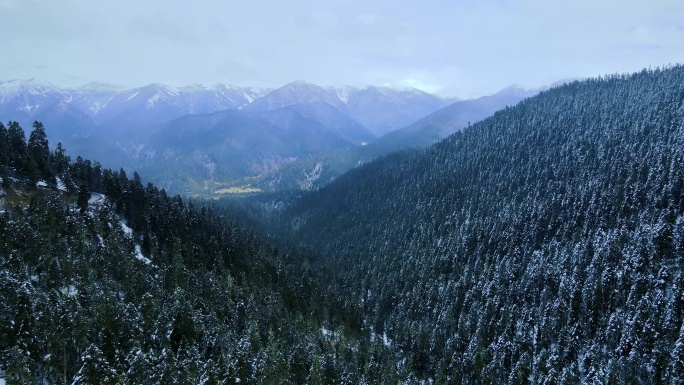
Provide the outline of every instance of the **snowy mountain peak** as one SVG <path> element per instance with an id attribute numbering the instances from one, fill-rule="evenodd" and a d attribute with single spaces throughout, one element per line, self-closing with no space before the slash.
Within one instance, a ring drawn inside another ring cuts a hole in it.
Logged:
<path id="1" fill-rule="evenodd" d="M 286 86 L 299 87 L 307 87 L 316 86 L 314 85 L 306 82 L 302 80 L 296 80 L 287 84 Z"/>
<path id="2" fill-rule="evenodd" d="M 325 89 L 317 85 L 298 80 L 287 84 L 260 97 L 244 107 L 253 110 L 264 110 L 264 111 L 277 109 L 292 105 L 300 104 L 321 103 L 326 103 L 341 109 L 346 108 L 345 104 L 338 96 L 336 91 Z"/>
<path id="3" fill-rule="evenodd" d="M 228 110 L 243 109 L 255 111 L 270 111 L 293 105 L 310 104 L 326 104 L 355 119 L 377 135 L 393 130 L 412 122 L 444 105 L 445 101 L 433 95 L 423 93 L 417 90 L 401 90 L 371 86 L 362 89 L 350 86 L 340 87 L 325 87 L 299 80 L 291 82 L 277 89 L 232 86 L 221 83 L 211 84 L 193 84 L 177 87 L 154 83 L 134 88 L 124 88 L 110 84 L 93 82 L 74 88 L 59 88 L 50 84 L 32 79 L 0 82 L 0 106 L 6 119 L 17 120 L 23 124 L 42 119 L 54 119 L 53 115 L 67 111 L 83 121 L 83 126 L 92 125 L 109 128 L 130 127 L 147 127 L 158 124 L 189 114 L 202 114 Z M 69 107 L 58 103 L 67 103 Z"/>
<path id="4" fill-rule="evenodd" d="M 25 94 L 45 96 L 56 93 L 65 93 L 64 91 L 60 90 L 55 86 L 49 83 L 38 82 L 34 78 L 27 80 L 22 80 L 16 79 L 3 82 L 0 82 L 0 93 L 4 96 L 9 96 L 19 94 Z"/>
<path id="5" fill-rule="evenodd" d="M 166 85 L 159 83 L 153 83 L 146 86 L 140 88 L 143 89 L 152 89 L 164 94 L 172 95 L 176 96 L 180 94 L 178 88 Z"/>
<path id="6" fill-rule="evenodd" d="M 280 88 L 273 91 L 274 92 L 288 92 L 300 94 L 305 93 L 318 93 L 325 92 L 325 89 L 317 85 L 309 83 L 300 80 L 296 80 L 298 81 L 291 82 Z"/>
<path id="7" fill-rule="evenodd" d="M 39 108 L 53 104 L 59 101 L 65 101 L 73 99 L 67 90 L 60 89 L 49 83 L 36 81 L 35 78 L 27 80 L 18 80 L 18 79 L 0 82 L 0 104 L 4 106 L 12 105 L 11 110 L 31 115 L 37 112 Z"/>

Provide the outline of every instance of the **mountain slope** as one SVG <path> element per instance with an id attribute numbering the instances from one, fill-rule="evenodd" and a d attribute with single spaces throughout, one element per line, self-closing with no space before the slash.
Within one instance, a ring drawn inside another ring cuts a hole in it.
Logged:
<path id="1" fill-rule="evenodd" d="M 381 344 L 371 344 L 361 332 L 357 308 L 338 294 L 328 272 L 312 256 L 286 253 L 265 243 L 252 233 L 227 222 L 205 208 L 169 195 L 150 184 L 144 187 L 136 173 L 130 180 L 123 171 L 115 172 L 80 158 L 72 164 L 61 149 L 50 153 L 42 125 L 36 125 L 27 144 L 22 128 L 14 123 L 6 128 L 0 123 L 0 382 L 9 384 L 48 383 L 97 384 L 113 383 L 150 384 L 189 383 L 316 383 L 365 382 L 379 360 L 390 363 L 391 358 Z M 358 354 L 359 345 L 375 354 L 371 364 L 365 354 Z"/>
<path id="2" fill-rule="evenodd" d="M 391 132 L 379 138 L 368 146 L 365 150 L 370 153 L 380 155 L 404 148 L 411 147 L 422 148 L 427 147 L 448 136 L 462 129 L 491 115 L 507 106 L 513 106 L 527 97 L 531 97 L 540 91 L 536 90 L 528 91 L 512 86 L 491 95 L 472 100 L 458 101 L 442 108 L 429 115 L 398 130 Z"/>
<path id="3" fill-rule="evenodd" d="M 375 137 L 364 125 L 355 120 L 350 116 L 342 112 L 338 109 L 326 103 L 309 103 L 290 106 L 304 116 L 318 121 L 332 133 L 337 135 L 343 138 L 347 141 L 358 145 L 373 140 Z"/>
<path id="4" fill-rule="evenodd" d="M 376 137 L 380 137 L 395 130 L 405 127 L 447 105 L 449 101 L 416 89 L 399 90 L 387 88 L 370 86 L 365 88 L 350 92 L 346 102 L 350 115 L 369 128 Z"/>
<path id="5" fill-rule="evenodd" d="M 675 383 L 683 381 L 684 354 L 684 167 L 684 66 L 576 82 L 544 92 L 460 132 L 418 154 L 396 155 L 358 168 L 291 206 L 283 220 L 298 240 L 322 250 L 339 265 L 348 290 L 364 306 L 367 324 L 390 344 L 410 372 L 439 383 Z"/>
<path id="6" fill-rule="evenodd" d="M 308 104 L 291 106 L 271 111 L 257 111 L 235 110 L 207 114 L 187 115 L 158 127 L 146 137 L 140 138 L 129 150 L 132 165 L 144 176 L 152 178 L 155 182 L 174 191 L 195 193 L 204 189 L 210 194 L 223 188 L 245 186 L 255 178 L 270 174 L 278 170 L 284 165 L 311 154 L 353 147 L 373 137 L 366 129 L 335 108 L 326 104 Z M 196 183 L 204 184 L 196 187 Z"/>

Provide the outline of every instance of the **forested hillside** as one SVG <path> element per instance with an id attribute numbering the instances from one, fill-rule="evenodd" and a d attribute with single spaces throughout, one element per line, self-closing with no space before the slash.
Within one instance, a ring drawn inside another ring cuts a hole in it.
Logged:
<path id="1" fill-rule="evenodd" d="M 16 122 L 0 127 L 0 377 L 9 384 L 201 383 L 206 384 L 427 384 L 534 383 L 681 384 L 684 377 L 684 66 L 671 67 L 575 82 L 539 94 L 471 126 L 422 151 L 395 153 L 355 169 L 318 191 L 302 196 L 265 195 L 258 198 L 264 210 L 255 210 L 243 200 L 226 205 L 185 201 L 122 171 L 105 170 L 99 163 L 78 158 L 72 162 L 61 145 L 50 151 L 43 125 L 36 122 L 28 138 Z M 245 230 L 225 218 L 245 220 L 270 238 Z"/>
<path id="2" fill-rule="evenodd" d="M 616 75 L 568 84 L 541 93 L 445 139 L 421 153 L 392 155 L 354 170 L 319 191 L 303 197 L 287 211 L 283 221 L 298 241 L 316 247 L 339 264 L 347 292 L 362 304 L 367 325 L 393 349 L 401 365 L 421 379 L 444 383 L 651 383 L 680 384 L 684 377 L 684 69 L 680 65 L 628 75 Z"/>
<path id="3" fill-rule="evenodd" d="M 0 174 L 2 178 L 0 224 L 0 379 L 10 384 L 170 384 L 174 383 L 211 384 L 253 383 L 266 384 L 301 383 L 358 383 L 379 374 L 373 367 L 379 362 L 392 363 L 383 344 L 369 344 L 367 333 L 362 331 L 360 308 L 340 295 L 329 272 L 322 267 L 315 257 L 301 252 L 277 250 L 249 232 L 236 227 L 202 207 L 167 194 L 151 185 L 143 186 L 136 173 L 129 179 L 125 173 L 102 169 L 101 165 L 79 158 L 72 163 L 60 146 L 51 153 L 43 126 L 36 122 L 27 143 L 24 131 L 15 121 L 6 127 L 0 123 Z"/>

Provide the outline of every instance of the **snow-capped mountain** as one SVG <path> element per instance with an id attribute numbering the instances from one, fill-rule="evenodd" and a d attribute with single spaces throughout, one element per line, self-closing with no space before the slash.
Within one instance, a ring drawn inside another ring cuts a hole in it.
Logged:
<path id="1" fill-rule="evenodd" d="M 161 123 L 188 113 L 189 108 L 176 88 L 160 84 L 151 84 L 146 86 L 122 91 L 114 94 L 107 100 L 95 102 L 88 110 L 94 112 L 93 117 L 98 124 L 110 130 L 115 130 L 121 133 L 148 127 L 148 126 Z"/>
<path id="2" fill-rule="evenodd" d="M 209 113 L 222 110 L 233 109 L 237 109 L 249 104 L 255 100 L 267 94 L 269 90 L 261 88 L 249 87 L 245 88 L 231 87 L 221 84 L 216 84 L 211 86 L 199 85 L 192 85 L 184 87 L 178 89 L 189 107 L 189 113 L 198 114 Z"/>
<path id="3" fill-rule="evenodd" d="M 62 101 L 70 101 L 72 98 L 69 93 L 54 86 L 48 83 L 39 83 L 32 79 L 30 80 L 13 80 L 0 82 L 0 113 L 6 115 L 10 112 L 17 116 L 24 116 L 29 117 L 34 115 L 41 109 Z"/>
<path id="4" fill-rule="evenodd" d="M 453 101 L 412 88 L 398 89 L 371 86 L 364 88 L 347 87 L 337 88 L 326 88 L 300 81 L 295 81 L 273 91 L 243 108 L 263 111 L 281 108 L 292 105 L 325 103 L 331 105 L 348 114 L 353 118 L 368 128 L 370 132 L 379 137 L 387 133 L 403 127 L 449 104 Z"/>
<path id="5" fill-rule="evenodd" d="M 49 83 L 44 83 L 32 80 L 13 80 L 0 82 L 0 115 L 4 121 L 12 120 L 20 122 L 28 130 L 34 121 L 50 121 L 51 125 L 48 130 L 48 134 L 57 142 L 68 137 L 87 135 L 96 124 L 91 117 L 73 104 L 75 93 L 71 90 L 62 89 Z"/>
<path id="6" fill-rule="evenodd" d="M 302 81 L 295 81 L 272 91 L 243 108 L 255 111 L 266 111 L 273 110 L 293 105 L 316 103 L 325 103 L 333 106 L 343 111 L 346 111 L 346 103 L 340 97 L 336 89 L 332 88 L 328 89 Z"/>
<path id="7" fill-rule="evenodd" d="M 166 122 L 187 114 L 207 113 L 240 108 L 267 94 L 268 90 L 257 88 L 242 88 L 218 84 L 210 86 L 194 85 L 178 88 L 160 84 L 152 84 L 138 88 L 128 89 L 101 83 L 91 83 L 78 88 L 62 88 L 46 83 L 38 82 L 32 79 L 0 82 L 0 114 L 3 120 L 16 120 L 28 128 L 34 120 L 44 120 L 49 128 L 51 139 L 66 140 L 93 134 L 102 134 L 106 136 L 116 136 Z"/>
<path id="8" fill-rule="evenodd" d="M 146 177 L 159 177 L 173 159 L 178 165 L 178 175 L 168 175 L 157 182 L 202 180 L 205 176 L 205 162 L 213 163 L 216 171 L 210 176 L 221 183 L 235 179 L 259 176 L 299 159 L 321 152 L 334 152 L 371 142 L 385 132 L 398 129 L 421 118 L 448 103 L 450 101 L 414 89 L 400 90 L 376 87 L 356 88 L 352 87 L 326 88 L 299 80 L 274 90 L 228 86 L 223 84 L 176 87 L 156 83 L 129 89 L 94 82 L 78 88 L 61 88 L 34 80 L 0 82 L 0 119 L 4 122 L 16 119 L 28 132 L 34 120 L 44 122 L 51 145 L 61 142 L 72 157 L 79 155 L 115 169 L 122 167 L 147 172 Z M 160 145 L 174 139 L 173 145 Z"/>
<path id="9" fill-rule="evenodd" d="M 258 88 L 227 86 L 223 84 L 173 87 L 162 84 L 150 84 L 142 87 L 127 89 L 104 83 L 91 83 L 78 88 L 63 88 L 33 80 L 0 81 L 0 115 L 2 119 L 19 121 L 22 125 L 29 126 L 35 120 L 46 120 L 47 126 L 52 128 L 51 139 L 63 140 L 95 134 L 121 138 L 188 114 L 203 114 L 226 110 L 241 109 L 252 111 L 270 111 L 289 106 L 307 104 L 330 105 L 365 127 L 374 135 L 378 137 L 414 122 L 448 104 L 449 100 L 414 89 L 396 89 L 377 87 L 357 88 L 353 87 L 327 88 L 301 81 L 296 81 L 274 90 Z M 60 112 L 65 115 L 66 122 L 59 121 Z"/>
<path id="10" fill-rule="evenodd" d="M 115 129 L 139 129 L 166 122 L 184 115 L 210 113 L 218 111 L 236 109 L 263 95 L 265 91 L 260 89 L 231 87 L 220 84 L 209 86 L 194 85 L 178 88 L 160 84 L 151 84 L 146 86 L 112 93 L 108 91 L 102 91 L 95 95 L 91 93 L 83 96 L 79 102 L 81 106 L 91 112 L 93 117 L 100 125 Z"/>

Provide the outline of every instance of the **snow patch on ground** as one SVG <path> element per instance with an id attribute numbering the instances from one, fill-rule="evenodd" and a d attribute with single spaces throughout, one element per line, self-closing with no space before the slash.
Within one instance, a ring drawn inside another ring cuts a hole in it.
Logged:
<path id="1" fill-rule="evenodd" d="M 148 99 L 147 104 L 148 107 L 152 107 L 157 103 L 155 102 L 159 101 L 162 96 L 163 95 L 159 92 L 156 92 L 152 97 Z"/>
<path id="2" fill-rule="evenodd" d="M 243 91 L 243 96 L 248 102 L 248 104 L 253 102 L 256 99 L 246 92 Z"/>
<path id="3" fill-rule="evenodd" d="M 389 347 L 393 346 L 393 341 L 388 337 L 386 331 L 383 331 L 383 333 L 380 337 L 374 330 L 371 329 L 370 335 L 371 341 L 375 341 L 379 339 L 380 339 L 384 346 Z"/>
<path id="4" fill-rule="evenodd" d="M 392 342 L 388 337 L 386 333 L 387 332 L 383 332 L 382 339 L 383 343 L 386 347 L 390 347 L 392 346 Z"/>
<path id="5" fill-rule="evenodd" d="M 19 111 L 24 110 L 30 113 L 33 112 L 34 112 L 39 108 L 40 104 L 35 105 L 31 105 L 27 103 L 24 107 L 19 107 Z"/>
<path id="6" fill-rule="evenodd" d="M 46 182 L 42 180 L 41 180 L 36 183 L 36 187 L 46 187 L 48 186 L 47 182 Z"/>
<path id="7" fill-rule="evenodd" d="M 60 292 L 65 295 L 73 297 L 74 296 L 77 294 L 78 294 L 78 290 L 75 286 L 71 285 L 67 286 L 69 287 L 64 287 L 60 289 Z"/>
<path id="8" fill-rule="evenodd" d="M 89 108 L 89 109 L 93 114 L 97 114 L 106 104 L 105 102 L 103 105 L 103 103 L 99 101 L 95 101 Z"/>
<path id="9" fill-rule="evenodd" d="M 96 205 L 104 203 L 105 197 L 103 194 L 98 193 L 94 192 L 90 192 L 90 197 L 88 201 L 88 204 L 92 205 Z"/>
<path id="10" fill-rule="evenodd" d="M 138 92 L 140 91 L 136 92 L 127 98 L 127 102 L 128 101 L 132 99 L 137 96 L 140 92 Z"/>
<path id="11" fill-rule="evenodd" d="M 120 223 L 123 231 L 128 237 L 132 237 L 133 231 L 130 227 L 127 226 L 125 222 L 121 221 Z"/>
<path id="12" fill-rule="evenodd" d="M 335 343 L 339 340 L 339 333 L 330 330 L 324 327 L 321 327 L 321 332 L 324 337 L 328 342 Z"/>
<path id="13" fill-rule="evenodd" d="M 305 179 L 300 184 L 300 188 L 307 191 L 312 189 L 314 182 L 320 178 L 322 173 L 323 167 L 323 163 L 319 161 L 315 166 L 311 173 L 304 171 Z"/>
<path id="14" fill-rule="evenodd" d="M 147 265 L 151 264 L 151 260 L 143 255 L 141 250 L 141 246 L 137 244 L 136 243 L 135 248 L 134 257 L 140 261 Z M 123 231 L 126 235 L 127 237 L 132 238 L 133 236 L 133 230 L 129 227 L 128 227 L 124 221 L 120 221 L 120 224 Z"/>
<path id="15" fill-rule="evenodd" d="M 57 176 L 56 181 L 57 189 L 61 191 L 65 192 L 67 191 L 66 186 L 62 179 L 58 177 Z"/>
<path id="16" fill-rule="evenodd" d="M 151 260 L 147 258 L 142 254 L 140 245 L 135 245 L 135 258 L 139 260 L 145 264 L 148 264 L 148 266 L 151 262 Z"/>

